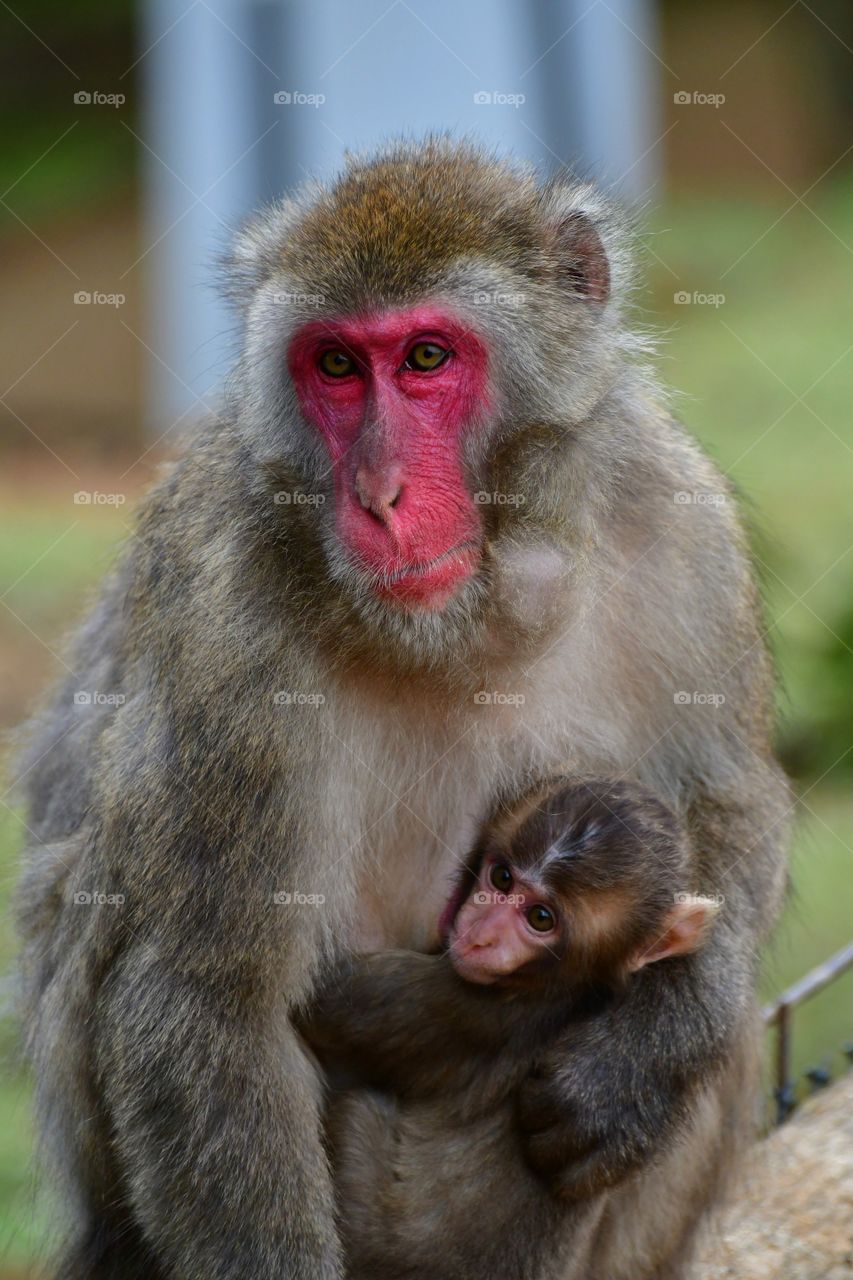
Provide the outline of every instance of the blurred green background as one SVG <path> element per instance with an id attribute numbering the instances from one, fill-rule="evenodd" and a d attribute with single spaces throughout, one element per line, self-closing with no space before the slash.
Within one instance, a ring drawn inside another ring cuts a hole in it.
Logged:
<path id="1" fill-rule="evenodd" d="M 853 862 L 853 171 L 848 153 L 852 119 L 853 16 L 842 3 L 824 6 L 817 21 L 804 6 L 670 4 L 661 6 L 663 52 L 688 84 L 709 85 L 750 45 L 751 33 L 764 33 L 726 80 L 727 105 L 680 118 L 665 140 L 665 198 L 646 209 L 642 248 L 647 281 L 637 298 L 640 319 L 660 332 L 659 365 L 678 412 L 743 492 L 767 605 L 768 633 L 781 671 L 779 748 L 799 794 L 791 902 L 766 962 L 764 993 L 769 998 L 850 939 Z M 67 116 L 67 82 L 57 80 L 55 59 L 32 35 L 27 24 L 10 17 L 3 26 L 0 113 L 6 143 L 0 154 L 0 253 L 8 286 L 0 310 L 0 345 L 6 361 L 0 432 L 0 728 L 17 724 L 57 668 L 62 636 L 116 552 L 137 495 L 150 482 L 163 451 L 142 428 L 143 349 L 139 294 L 131 290 L 120 317 L 105 307 L 74 315 L 70 275 L 56 288 L 57 257 L 107 288 L 122 264 L 135 260 L 140 242 L 139 156 L 133 107 L 95 115 L 60 140 Z M 39 1274 L 51 1214 L 35 1208 L 30 1164 L 31 1134 L 26 1076 L 19 1066 L 15 1027 L 3 1021 L 0 1147 L 0 1279 Z M 51 25 L 51 47 L 108 86 L 134 61 L 131 4 L 80 2 L 73 9 L 41 0 L 30 8 Z M 802 1009 L 795 1022 L 795 1072 L 820 1062 L 842 1069 L 842 1044 L 853 1035 L 851 974 Z M 7 910 L 23 823 L 9 793 L 0 805 L 1 971 L 9 975 L 15 945 Z M 77 490 L 124 494 L 124 505 L 74 505 Z M 3 1007 L 8 1008 L 12 979 L 3 978 Z M 21 115 L 22 94 L 35 105 Z"/>

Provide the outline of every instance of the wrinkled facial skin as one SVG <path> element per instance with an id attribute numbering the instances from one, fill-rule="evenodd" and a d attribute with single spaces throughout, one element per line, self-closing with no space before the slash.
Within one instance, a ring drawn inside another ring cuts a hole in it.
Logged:
<path id="1" fill-rule="evenodd" d="M 446 937 L 450 959 L 459 976 L 469 982 L 485 985 L 500 984 L 534 961 L 558 959 L 564 945 L 565 923 L 558 908 L 539 887 L 516 872 L 509 863 L 487 858 L 483 863 L 476 885 L 448 925 Z M 496 887 L 495 881 L 502 885 L 507 870 L 512 880 L 503 888 Z"/>
<path id="2" fill-rule="evenodd" d="M 447 310 L 425 307 L 311 322 L 296 331 L 288 351 L 288 366 L 305 419 L 321 437 L 331 461 L 334 478 L 336 534 L 354 566 L 369 573 L 376 595 L 409 609 L 440 609 L 479 566 L 483 539 L 482 521 L 462 471 L 463 443 L 488 406 L 486 349 L 482 340 Z M 413 350 L 425 343 L 450 353 L 436 367 L 425 370 L 410 367 Z M 343 377 L 328 373 L 328 367 L 345 369 Z"/>

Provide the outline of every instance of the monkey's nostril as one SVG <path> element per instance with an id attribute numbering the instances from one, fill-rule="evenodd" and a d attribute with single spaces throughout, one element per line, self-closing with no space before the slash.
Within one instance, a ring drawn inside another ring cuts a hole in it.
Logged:
<path id="1" fill-rule="evenodd" d="M 366 504 L 363 505 L 368 514 L 376 521 L 383 526 L 389 525 L 391 518 L 390 514 L 399 499 L 399 494 L 391 501 L 384 501 Z"/>
<path id="2" fill-rule="evenodd" d="M 390 471 L 374 473 L 360 466 L 355 475 L 354 486 L 361 506 L 382 523 L 388 523 L 389 512 L 396 508 L 402 497 L 404 486 L 398 477 L 399 473 L 396 467 Z"/>

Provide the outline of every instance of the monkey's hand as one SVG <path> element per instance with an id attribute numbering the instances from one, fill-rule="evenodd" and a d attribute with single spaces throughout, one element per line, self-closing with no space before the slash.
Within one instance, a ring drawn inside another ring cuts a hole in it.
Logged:
<path id="1" fill-rule="evenodd" d="M 581 1199 L 615 1185 L 641 1167 L 668 1145 L 686 1118 L 695 1091 L 724 1056 L 734 1010 L 715 1008 L 693 957 L 645 969 L 624 998 L 601 1013 L 567 1028 L 542 1054 L 518 1093 L 518 1118 L 529 1165 L 562 1200 Z"/>

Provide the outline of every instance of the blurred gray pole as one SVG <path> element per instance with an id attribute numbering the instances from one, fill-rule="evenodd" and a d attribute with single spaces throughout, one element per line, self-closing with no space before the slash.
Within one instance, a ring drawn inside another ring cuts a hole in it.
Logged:
<path id="1" fill-rule="evenodd" d="M 580 152 L 599 181 L 615 184 L 627 198 L 636 199 L 647 196 L 660 181 L 663 166 L 660 142 L 663 133 L 660 82 L 666 70 L 659 60 L 659 37 L 656 5 L 650 0 L 612 0 L 589 9 L 589 0 L 570 0 L 578 21 L 567 51 L 567 71 L 578 86 L 578 128 Z"/>
<path id="2" fill-rule="evenodd" d="M 228 241 L 226 228 L 259 203 L 313 174 L 328 175 L 338 167 L 343 149 L 364 150 L 389 136 L 440 130 L 474 134 L 483 141 L 548 169 L 565 162 L 622 186 L 628 195 L 644 194 L 656 179 L 659 165 L 657 107 L 660 71 L 652 0 L 425 0 L 162 0 L 145 0 L 142 67 L 146 78 L 145 142 L 161 160 L 146 160 L 149 219 L 144 247 L 155 245 L 137 273 L 152 261 L 149 344 L 167 367 L 152 357 L 150 415 L 155 436 L 214 389 L 228 361 L 230 316 L 212 289 L 214 253 Z"/>
<path id="3" fill-rule="evenodd" d="M 150 360 L 150 426 L 156 437 L 179 417 L 203 409 L 196 399 L 214 388 L 228 362 L 233 319 L 215 291 L 215 257 L 228 243 L 229 229 L 257 200 L 257 179 L 252 156 L 243 154 L 253 141 L 254 60 L 238 44 L 248 36 L 249 7 L 240 0 L 179 0 L 146 0 L 143 49 L 151 49 L 141 62 L 147 81 L 143 130 L 149 151 L 144 153 L 147 219 L 142 248 L 146 255 L 136 268 L 137 277 L 147 279 L 149 328 L 145 339 L 156 354 Z"/>
<path id="4" fill-rule="evenodd" d="M 529 6 L 528 17 L 535 27 L 542 56 L 534 69 L 545 104 L 545 141 L 551 162 L 558 158 L 606 185 L 614 185 L 624 197 L 633 200 L 647 196 L 659 182 L 662 172 L 660 83 L 665 65 L 660 61 L 656 0 L 558 0 L 557 4 L 537 0 Z"/>

